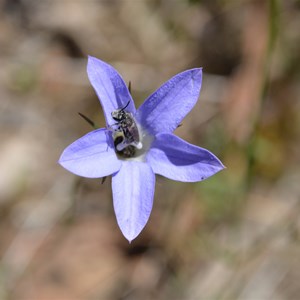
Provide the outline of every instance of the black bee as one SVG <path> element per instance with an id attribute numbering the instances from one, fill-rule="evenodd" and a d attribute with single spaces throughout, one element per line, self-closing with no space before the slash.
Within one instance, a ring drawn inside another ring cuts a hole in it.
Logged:
<path id="1" fill-rule="evenodd" d="M 116 110 L 111 113 L 112 118 L 118 123 L 113 124 L 119 126 L 118 127 L 114 135 L 115 135 L 114 140 L 115 148 L 119 151 L 124 151 L 122 150 L 131 146 L 130 148 L 134 147 L 138 149 L 142 149 L 142 144 L 140 138 L 138 127 L 134 119 L 133 115 L 129 112 L 125 111 L 130 102 L 130 100 L 123 108 Z M 116 133 L 117 132 L 123 133 L 121 135 Z M 132 152 L 132 149 L 129 151 Z"/>

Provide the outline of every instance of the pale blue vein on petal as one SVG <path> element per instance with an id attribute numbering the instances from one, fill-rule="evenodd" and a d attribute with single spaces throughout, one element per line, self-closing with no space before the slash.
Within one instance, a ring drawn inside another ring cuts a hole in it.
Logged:
<path id="1" fill-rule="evenodd" d="M 92 178 L 98 178 L 110 175 L 118 171 L 121 166 L 121 161 L 117 157 L 113 145 L 111 134 L 107 129 L 97 129 L 85 135 L 74 142 L 65 149 L 60 157 L 59 162 L 64 168 L 77 175 Z"/>
<path id="2" fill-rule="evenodd" d="M 158 90 L 148 97 L 137 111 L 136 117 L 138 121 L 149 133 L 153 135 L 164 132 L 173 132 L 178 126 L 186 115 L 191 111 L 198 99 L 201 87 L 202 79 L 202 68 L 196 68 L 179 73 L 162 85 Z"/>
<path id="3" fill-rule="evenodd" d="M 220 160 L 213 154 L 210 151 L 188 143 L 173 134 L 164 133 L 157 135 L 147 155 L 147 161 L 151 166 L 154 172 L 154 173 L 162 175 L 170 179 L 185 182 L 195 182 L 203 180 L 213 175 L 223 169 L 224 167 Z"/>
<path id="4" fill-rule="evenodd" d="M 155 176 L 150 166 L 146 163 L 131 161 L 123 161 L 120 171 L 112 177 L 112 185 L 114 209 L 118 224 L 123 234 L 128 240 L 129 242 L 136 238 L 145 226 L 149 218 L 152 209 L 155 186 Z"/>
<path id="5" fill-rule="evenodd" d="M 130 103 L 127 107 L 126 110 L 134 114 L 136 110 L 134 103 L 127 87 L 124 81 L 119 73 L 110 65 L 94 57 L 90 56 L 88 58 L 87 71 L 88 77 L 91 83 L 94 88 L 102 106 L 107 124 L 111 125 L 115 123 L 111 116 L 111 112 L 117 109 L 123 108 L 128 102 L 130 99 Z"/>

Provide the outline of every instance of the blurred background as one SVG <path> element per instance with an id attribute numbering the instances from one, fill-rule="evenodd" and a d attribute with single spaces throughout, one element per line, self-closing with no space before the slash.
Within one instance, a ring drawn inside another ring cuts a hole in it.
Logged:
<path id="1" fill-rule="evenodd" d="M 300 299 L 300 85 L 300 2 L 295 0 L 96 0 L 0 0 L 0 300 L 68 300 L 169 299 L 206 300 L 239 299 L 243 300 L 286 299 Z M 92 129 L 79 115 L 79 111 L 101 125 L 105 125 L 102 110 L 86 75 L 87 55 L 93 55 L 112 64 L 122 75 L 126 82 L 131 81 L 133 98 L 138 106 L 151 93 L 172 76 L 186 69 L 203 66 L 204 70 L 202 90 L 198 103 L 175 133 L 188 141 L 210 150 L 222 160 L 227 169 L 201 183 L 179 183 L 157 176 L 154 206 L 149 222 L 139 237 L 129 245 L 118 228 L 113 211 L 110 178 L 101 186 L 101 179 L 86 179 L 75 176 L 59 166 L 57 160 L 65 147 Z"/>

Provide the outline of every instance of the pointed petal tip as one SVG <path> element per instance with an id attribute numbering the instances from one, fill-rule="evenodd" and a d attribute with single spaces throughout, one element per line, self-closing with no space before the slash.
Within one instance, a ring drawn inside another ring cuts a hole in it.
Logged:
<path id="1" fill-rule="evenodd" d="M 100 63 L 104 63 L 103 61 L 93 56 L 89 55 L 87 56 L 88 60 L 87 67 L 88 69 L 91 64 Z"/>
<path id="2" fill-rule="evenodd" d="M 120 229 L 122 234 L 129 243 L 129 244 L 133 243 L 131 242 L 136 239 L 140 234 L 142 230 L 141 230 L 137 233 L 132 234 L 134 233 L 132 232 L 125 232 L 124 228 L 122 228 L 119 226 Z"/>
<path id="3" fill-rule="evenodd" d="M 203 67 L 199 67 L 197 68 L 191 69 L 195 74 L 200 73 L 202 73 L 203 69 Z"/>
<path id="4" fill-rule="evenodd" d="M 135 240 L 139 235 L 140 235 L 146 224 L 149 218 L 148 216 L 146 223 L 141 227 L 136 230 L 128 230 L 128 228 L 126 228 L 120 225 L 119 221 L 118 224 L 122 234 L 129 243 L 130 245 L 134 239 Z"/>
<path id="5" fill-rule="evenodd" d="M 193 78 L 201 77 L 200 78 L 201 81 L 202 73 L 202 69 L 204 68 L 200 67 L 199 68 L 195 68 L 189 69 L 179 74 L 185 74 L 185 76 Z"/>
<path id="6" fill-rule="evenodd" d="M 90 68 L 96 63 L 99 61 L 100 62 L 102 61 L 93 56 L 89 55 L 88 55 L 87 70 L 89 73 Z"/>
<path id="7" fill-rule="evenodd" d="M 134 235 L 130 234 L 124 234 L 126 233 L 122 232 L 123 235 L 129 243 L 130 244 L 140 235 L 142 230 L 140 232 Z"/>
<path id="8" fill-rule="evenodd" d="M 217 173 L 227 168 L 225 167 L 227 166 L 225 166 L 221 163 L 218 170 L 215 172 Z"/>
<path id="9" fill-rule="evenodd" d="M 90 60 L 97 59 L 95 57 L 91 55 L 87 55 L 89 61 Z"/>
<path id="10" fill-rule="evenodd" d="M 90 55 L 88 55 L 87 70 L 88 74 L 90 73 L 88 72 L 93 72 L 95 67 L 98 68 L 100 67 L 98 66 L 109 66 L 108 64 L 103 61 L 102 60 Z"/>
<path id="11" fill-rule="evenodd" d="M 223 163 L 222 163 L 220 159 L 213 154 L 212 154 L 214 157 L 214 159 L 217 164 L 214 165 L 216 169 L 215 173 L 213 174 L 215 174 L 227 168 L 226 167 Z"/>
<path id="12" fill-rule="evenodd" d="M 219 158 L 214 155 L 215 159 L 218 163 L 219 171 L 220 171 L 227 168 L 221 161 Z"/>
<path id="13" fill-rule="evenodd" d="M 62 167 L 65 160 L 63 159 L 64 155 L 65 150 L 64 152 L 63 150 L 63 153 L 62 153 L 57 161 L 57 163 L 61 165 Z"/>
<path id="14" fill-rule="evenodd" d="M 130 238 L 125 236 L 125 237 L 129 243 L 130 245 L 134 239 L 135 238 Z"/>
<path id="15" fill-rule="evenodd" d="M 196 80 L 194 81 L 199 82 L 200 86 L 201 89 L 202 79 L 202 68 L 196 68 L 198 69 L 193 69 L 192 74 L 192 76 L 191 76 L 193 80 Z"/>
<path id="16" fill-rule="evenodd" d="M 195 76 L 200 75 L 201 77 L 203 68 L 201 67 L 197 68 L 194 68 L 187 71 L 188 72 L 189 72 L 193 75 L 191 76 Z"/>

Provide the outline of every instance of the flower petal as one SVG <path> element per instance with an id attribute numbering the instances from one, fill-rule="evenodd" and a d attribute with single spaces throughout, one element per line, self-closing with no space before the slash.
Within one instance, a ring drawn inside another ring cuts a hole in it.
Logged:
<path id="1" fill-rule="evenodd" d="M 150 166 L 146 163 L 131 161 L 123 161 L 120 171 L 112 177 L 112 184 L 114 207 L 115 212 L 118 224 L 123 234 L 129 242 L 138 236 L 148 221 L 152 208 L 155 184 L 155 176 Z"/>
<path id="2" fill-rule="evenodd" d="M 183 119 L 191 110 L 197 101 L 200 92 L 202 80 L 202 71 L 201 67 L 196 69 L 192 69 L 178 74 L 162 85 L 158 90 L 148 97 L 138 110 L 136 118 L 141 125 L 148 130 L 149 133 L 153 135 L 163 132 L 172 132 L 176 129 Z"/>
<path id="3" fill-rule="evenodd" d="M 98 129 L 85 135 L 74 142 L 65 149 L 60 157 L 59 162 L 64 168 L 77 175 L 92 178 L 97 178 L 106 176 L 116 172 L 121 168 L 121 161 L 117 157 L 114 150 L 112 139 L 108 130 L 104 129 Z"/>
<path id="4" fill-rule="evenodd" d="M 124 81 L 118 72 L 110 65 L 94 57 L 88 56 L 87 72 L 89 79 L 97 94 L 102 106 L 106 120 L 107 125 L 111 125 L 115 123 L 115 122 L 111 116 L 111 112 L 117 109 L 125 107 L 130 100 L 130 102 L 126 109 L 126 110 L 134 114 L 136 110 L 135 109 L 134 103 L 127 87 Z"/>
<path id="5" fill-rule="evenodd" d="M 203 180 L 213 175 L 224 168 L 223 165 L 217 157 L 207 150 L 194 145 L 190 144 L 176 136 L 172 134 L 159 134 L 154 141 L 147 155 L 147 161 L 151 166 L 154 172 L 154 173 L 162 175 L 170 179 L 187 182 L 194 182 Z"/>

